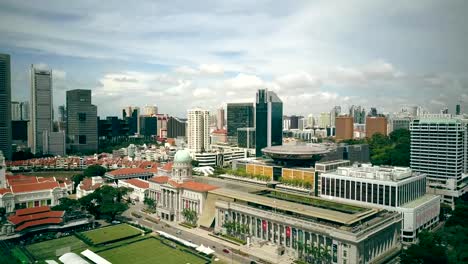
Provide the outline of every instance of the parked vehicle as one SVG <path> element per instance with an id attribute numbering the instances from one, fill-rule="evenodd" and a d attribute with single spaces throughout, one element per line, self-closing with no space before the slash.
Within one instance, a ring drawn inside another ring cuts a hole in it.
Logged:
<path id="1" fill-rule="evenodd" d="M 230 252 L 229 250 L 225 248 L 224 250 L 223 248 L 223 252 L 227 254 L 231 253 Z"/>

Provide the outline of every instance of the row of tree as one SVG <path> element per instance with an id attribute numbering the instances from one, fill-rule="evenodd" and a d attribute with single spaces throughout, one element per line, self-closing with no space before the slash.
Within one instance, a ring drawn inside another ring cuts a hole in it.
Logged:
<path id="1" fill-rule="evenodd" d="M 278 180 L 282 183 L 289 185 L 295 186 L 297 187 L 301 187 L 307 189 L 311 189 L 312 187 L 312 182 L 301 179 L 291 178 L 293 179 L 285 178 L 281 178 Z"/>
<path id="2" fill-rule="evenodd" d="M 271 181 L 271 177 L 269 176 L 257 174 L 253 174 L 246 172 L 246 170 L 238 168 L 237 170 L 227 169 L 226 170 L 226 174 L 242 177 L 264 181 Z"/>
<path id="3" fill-rule="evenodd" d="M 110 221 L 114 220 L 116 216 L 128 209 L 128 204 L 122 199 L 131 189 L 123 187 L 116 188 L 106 185 L 97 189 L 92 193 L 77 200 L 68 198 L 61 198 L 59 205 L 52 207 L 53 210 L 72 212 L 81 211 L 85 210 L 96 217 L 96 219 L 105 219 Z"/>

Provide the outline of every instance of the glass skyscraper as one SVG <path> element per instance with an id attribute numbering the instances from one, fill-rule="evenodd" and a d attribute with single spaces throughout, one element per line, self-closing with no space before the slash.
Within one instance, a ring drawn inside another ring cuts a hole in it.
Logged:
<path id="1" fill-rule="evenodd" d="M 0 149 L 3 153 L 6 159 L 11 159 L 12 150 L 11 147 L 11 141 L 12 137 L 11 130 L 11 79 L 10 60 L 10 56 L 5 54 L 0 54 Z"/>
<path id="2" fill-rule="evenodd" d="M 237 134 L 239 128 L 254 127 L 254 107 L 252 103 L 228 103 L 227 106 L 227 134 L 228 142 L 232 144 L 237 144 Z"/>
<path id="3" fill-rule="evenodd" d="M 256 138 L 255 142 L 256 146 L 256 157 L 262 156 L 262 149 L 266 147 L 282 145 L 283 110 L 283 104 L 279 97 L 274 92 L 263 89 L 257 91 L 256 100 L 256 114 L 255 118 L 256 122 Z"/>

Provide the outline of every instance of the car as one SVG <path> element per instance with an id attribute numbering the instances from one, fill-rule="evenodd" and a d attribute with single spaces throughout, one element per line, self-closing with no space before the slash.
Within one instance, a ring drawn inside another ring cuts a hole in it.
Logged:
<path id="1" fill-rule="evenodd" d="M 225 248 L 224 250 L 223 248 L 223 252 L 227 254 L 231 253 L 230 252 L 229 250 Z"/>
<path id="2" fill-rule="evenodd" d="M 119 224 L 122 222 L 118 221 L 115 220 L 110 223 L 114 224 Z"/>
<path id="3" fill-rule="evenodd" d="M 177 233 L 176 234 L 180 235 L 181 233 L 181 231 L 179 230 L 175 232 Z"/>

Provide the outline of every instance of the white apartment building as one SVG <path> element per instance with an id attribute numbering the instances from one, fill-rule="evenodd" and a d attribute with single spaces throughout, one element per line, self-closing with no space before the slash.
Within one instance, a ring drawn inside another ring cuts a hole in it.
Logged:
<path id="1" fill-rule="evenodd" d="M 319 127 L 321 128 L 325 128 L 330 126 L 331 124 L 331 116 L 329 112 L 322 112 L 320 115 L 319 123 Z"/>
<path id="2" fill-rule="evenodd" d="M 455 199 L 468 191 L 468 119 L 464 119 L 445 114 L 437 115 L 424 115 L 412 121 L 410 125 L 411 139 L 411 149 L 410 166 L 415 171 L 427 174 L 427 183 L 428 191 L 442 196 L 442 201 L 453 206 Z"/>
<path id="3" fill-rule="evenodd" d="M 187 128 L 188 145 L 189 151 L 197 153 L 204 152 L 209 150 L 209 146 L 210 138 L 209 128 L 210 114 L 208 110 L 204 110 L 199 108 L 188 110 L 188 130 Z"/>
<path id="4" fill-rule="evenodd" d="M 417 234 L 424 229 L 431 229 L 439 222 L 440 202 L 440 198 L 438 195 L 426 194 L 426 175 L 421 173 L 413 172 L 410 168 L 398 167 L 385 167 L 373 166 L 369 164 L 362 164 L 362 167 L 339 167 L 335 170 L 321 174 L 319 181 L 319 196 L 334 200 L 348 202 L 360 205 L 365 205 L 402 213 L 402 241 L 408 243 L 415 242 Z"/>

